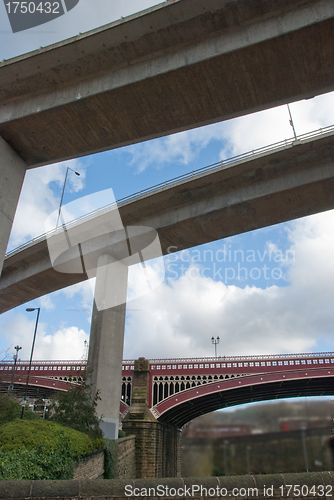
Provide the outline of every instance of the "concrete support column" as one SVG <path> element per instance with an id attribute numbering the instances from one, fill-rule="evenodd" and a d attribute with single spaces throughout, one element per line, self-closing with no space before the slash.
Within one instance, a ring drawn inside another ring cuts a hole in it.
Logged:
<path id="1" fill-rule="evenodd" d="M 97 390 L 101 399 L 97 406 L 97 414 L 102 417 L 101 428 L 105 437 L 109 439 L 117 439 L 118 435 L 122 369 L 127 287 L 128 267 L 115 259 L 109 254 L 104 254 L 99 259 L 97 268 L 95 294 L 92 317 L 88 362 L 88 379 L 94 396 Z M 121 304 L 114 307 L 103 308 L 103 305 L 111 305 L 113 304 Z"/>
<path id="2" fill-rule="evenodd" d="M 0 135 L 0 222 L 0 273 L 1 275 L 2 268 L 14 217 L 26 170 L 26 164 Z"/>

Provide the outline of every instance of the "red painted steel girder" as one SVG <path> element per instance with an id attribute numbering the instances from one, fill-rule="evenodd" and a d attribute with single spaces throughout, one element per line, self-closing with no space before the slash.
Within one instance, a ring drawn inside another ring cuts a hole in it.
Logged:
<path id="1" fill-rule="evenodd" d="M 257 401 L 304 396 L 311 396 L 334 395 L 334 369 L 316 368 L 300 371 L 280 372 L 247 376 L 206 384 L 174 394 L 154 406 L 151 411 L 158 420 L 170 423 L 176 427 L 181 427 L 191 420 L 205 413 L 226 407 Z"/>

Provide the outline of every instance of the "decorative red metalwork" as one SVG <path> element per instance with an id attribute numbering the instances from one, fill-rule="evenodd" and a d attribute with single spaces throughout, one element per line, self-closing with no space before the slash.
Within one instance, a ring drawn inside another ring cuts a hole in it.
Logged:
<path id="1" fill-rule="evenodd" d="M 153 414 L 158 418 L 175 407 L 192 400 L 197 400 L 213 393 L 230 391 L 235 388 L 291 380 L 313 379 L 317 377 L 326 377 L 330 378 L 334 376 L 334 353 L 326 352 L 324 353 L 309 353 L 251 356 L 231 356 L 212 358 L 192 358 L 154 359 L 150 360 L 150 390 L 149 405 Z M 86 368 L 86 361 L 71 360 L 69 361 L 36 361 L 32 363 L 29 385 L 63 391 L 68 389 L 69 384 L 74 384 L 78 382 Z M 131 397 L 131 387 L 134 368 L 134 360 L 124 360 L 122 370 L 122 389 L 121 414 L 125 415 L 128 411 Z M 29 361 L 17 361 L 14 384 L 24 385 L 28 371 Z M 10 361 L 0 363 L 0 378 L 4 382 L 9 382 L 14 364 Z"/>

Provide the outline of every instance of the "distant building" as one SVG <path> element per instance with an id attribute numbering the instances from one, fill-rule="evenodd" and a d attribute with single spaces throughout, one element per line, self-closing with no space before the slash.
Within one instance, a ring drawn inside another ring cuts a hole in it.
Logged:
<path id="1" fill-rule="evenodd" d="M 309 429 L 322 427 L 326 427 L 330 428 L 331 424 L 331 417 L 310 417 L 306 418 L 300 417 L 283 417 L 279 419 L 279 426 L 280 430 L 285 432 L 299 430 L 303 428 L 305 429 Z"/>
<path id="2" fill-rule="evenodd" d="M 235 436 L 242 436 L 249 435 L 253 433 L 253 426 L 246 424 L 217 424 L 210 426 L 205 427 L 192 424 L 185 429 L 184 428 L 183 436 L 184 438 L 197 439 L 216 439 Z"/>

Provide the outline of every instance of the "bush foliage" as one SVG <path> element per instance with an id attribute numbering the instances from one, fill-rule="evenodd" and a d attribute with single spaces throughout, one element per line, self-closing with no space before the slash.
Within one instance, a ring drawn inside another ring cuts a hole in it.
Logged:
<path id="1" fill-rule="evenodd" d="M 97 393 L 94 398 L 91 395 L 90 388 L 84 380 L 78 384 L 69 388 L 68 392 L 62 392 L 58 394 L 58 399 L 57 403 L 53 405 L 52 409 L 53 413 L 51 420 L 55 421 L 67 427 L 77 430 L 90 436 L 94 441 L 96 448 L 103 448 L 103 436 L 99 425 L 101 421 L 96 414 L 96 408 L 98 400 L 100 399 Z"/>
<path id="2" fill-rule="evenodd" d="M 54 448 L 50 448 L 40 443 L 35 449 L 20 448 L 14 451 L 6 452 L 0 450 L 0 479 L 4 480 L 37 479 L 71 479 L 73 476 L 73 460 L 65 436 Z"/>
<path id="3" fill-rule="evenodd" d="M 96 448 L 103 448 L 104 442 L 101 430 L 99 426 L 100 420 L 96 414 L 96 407 L 99 396 L 91 397 L 89 388 L 84 380 L 64 393 L 58 393 L 58 401 L 53 406 L 53 414 L 50 420 L 44 420 L 27 408 L 24 412 L 24 419 L 21 421 L 21 405 L 12 398 L 6 395 L 0 395 L 0 479 L 68 479 L 73 477 L 73 471 L 74 461 L 90 453 Z"/>
<path id="4" fill-rule="evenodd" d="M 14 451 L 22 447 L 31 450 L 36 448 L 40 445 L 46 446 L 50 449 L 55 449 L 61 441 L 67 440 L 71 456 L 74 458 L 88 454 L 94 449 L 94 442 L 90 437 L 75 430 L 64 427 L 55 422 L 45 421 L 40 419 L 31 421 L 18 420 L 5 424 L 0 427 L 0 449 L 5 452 L 8 451 Z"/>
<path id="5" fill-rule="evenodd" d="M 0 425 L 20 418 L 22 409 L 21 405 L 11 396 L 9 396 L 6 394 L 0 394 Z M 27 406 L 25 409 L 23 418 L 26 420 L 35 420 L 40 419 L 40 416 L 31 411 Z"/>
<path id="6" fill-rule="evenodd" d="M 73 469 L 74 461 L 80 457 L 89 454 L 94 448 L 94 440 L 88 436 L 70 428 L 66 428 L 55 422 L 40 420 L 28 421 L 17 420 L 0 426 L 0 479 L 68 479 L 73 477 Z"/>
<path id="7" fill-rule="evenodd" d="M 104 456 L 104 479 L 113 479 L 117 477 L 116 473 L 117 471 L 118 442 L 114 440 L 105 439 Z"/>

